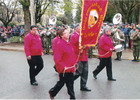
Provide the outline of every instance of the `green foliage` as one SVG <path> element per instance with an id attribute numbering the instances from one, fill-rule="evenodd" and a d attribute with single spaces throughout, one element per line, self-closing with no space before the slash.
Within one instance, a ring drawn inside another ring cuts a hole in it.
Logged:
<path id="1" fill-rule="evenodd" d="M 22 37 L 16 36 L 14 36 L 10 38 L 10 42 L 19 43 L 23 43 L 24 42 L 24 38 Z"/>
<path id="2" fill-rule="evenodd" d="M 60 23 L 61 22 L 63 24 L 68 24 L 67 20 L 68 22 L 68 18 L 65 16 L 60 16 L 58 17 L 57 18 L 57 22 Z"/>
<path id="3" fill-rule="evenodd" d="M 61 26 L 62 26 L 63 22 L 62 24 L 62 21 L 58 21 L 57 20 L 56 25 Z"/>
<path id="4" fill-rule="evenodd" d="M 12 22 L 9 23 L 8 26 L 12 26 L 17 25 L 17 23 L 12 21 Z"/>
<path id="5" fill-rule="evenodd" d="M 76 3 L 76 11 L 77 9 L 76 13 L 75 20 L 76 23 L 80 23 L 81 22 L 81 18 L 82 6 L 82 0 L 78 0 Z"/>
<path id="6" fill-rule="evenodd" d="M 112 23 L 113 21 L 113 17 L 116 13 L 116 10 L 111 8 L 109 5 L 108 7 L 104 21 L 107 22 L 108 22 Z"/>
<path id="7" fill-rule="evenodd" d="M 19 4 L 20 3 L 25 7 L 31 6 L 30 5 L 30 0 L 19 0 Z"/>
<path id="8" fill-rule="evenodd" d="M 138 0 L 109 0 L 109 7 L 110 5 L 111 9 L 115 9 L 117 12 L 118 14 L 118 12 L 121 13 L 123 18 L 123 22 L 125 23 L 129 22 L 127 23 L 131 23 L 132 20 L 131 20 L 133 16 L 132 16 L 138 7 L 140 3 L 140 1 Z"/>
<path id="9" fill-rule="evenodd" d="M 77 8 L 75 19 L 76 24 L 77 23 L 80 23 L 81 21 L 81 11 L 82 13 L 81 9 L 82 10 L 80 6 L 79 8 Z"/>
<path id="10" fill-rule="evenodd" d="M 73 21 L 72 11 L 73 9 L 73 2 L 72 4 L 71 0 L 63 0 L 64 2 L 64 6 L 62 8 L 64 9 L 64 13 L 66 18 L 67 19 L 66 24 L 71 24 Z M 63 23 L 64 23 L 64 22 L 63 21 Z"/>

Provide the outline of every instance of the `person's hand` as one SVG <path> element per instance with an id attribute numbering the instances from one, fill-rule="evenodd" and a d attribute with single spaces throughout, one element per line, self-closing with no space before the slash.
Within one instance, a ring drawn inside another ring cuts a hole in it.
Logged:
<path id="1" fill-rule="evenodd" d="M 27 59 L 30 60 L 31 60 L 31 56 L 27 56 Z"/>
<path id="2" fill-rule="evenodd" d="M 44 53 L 42 51 L 42 56 L 44 56 Z"/>
<path id="3" fill-rule="evenodd" d="M 82 49 L 85 49 L 86 48 L 85 44 Z"/>
<path id="4" fill-rule="evenodd" d="M 110 52 L 111 51 L 115 50 L 115 48 L 110 48 Z"/>
<path id="5" fill-rule="evenodd" d="M 125 40 L 124 39 L 120 39 L 121 42 Z"/>
<path id="6" fill-rule="evenodd" d="M 81 49 L 80 52 L 80 57 L 82 55 L 83 51 L 83 49 Z"/>

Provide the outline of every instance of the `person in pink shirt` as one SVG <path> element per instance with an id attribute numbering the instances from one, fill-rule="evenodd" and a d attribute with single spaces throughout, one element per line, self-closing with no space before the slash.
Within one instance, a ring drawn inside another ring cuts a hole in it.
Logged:
<path id="1" fill-rule="evenodd" d="M 56 34 L 57 36 L 53 39 L 52 43 L 52 47 L 53 53 L 55 56 L 55 52 L 57 48 L 57 44 L 60 39 L 59 35 L 58 34 L 58 30 Z M 54 68 L 57 73 L 56 67 L 54 64 Z"/>
<path id="2" fill-rule="evenodd" d="M 57 48 L 57 44 L 60 39 L 59 34 L 58 36 L 58 31 L 56 34 L 57 36 L 53 39 L 52 44 L 52 48 L 54 54 Z"/>
<path id="3" fill-rule="evenodd" d="M 105 33 L 100 37 L 99 42 L 99 54 L 100 62 L 96 69 L 93 71 L 93 76 L 96 80 L 97 79 L 97 75 L 98 75 L 100 71 L 102 71 L 105 66 L 106 66 L 107 76 L 109 81 L 116 81 L 116 79 L 113 79 L 112 70 L 112 60 L 111 55 L 112 57 L 112 51 L 116 49 L 113 47 L 113 43 L 111 37 L 110 38 L 111 33 L 111 29 L 110 27 L 106 27 L 105 29 Z"/>
<path id="4" fill-rule="evenodd" d="M 58 33 L 60 37 L 60 39 L 57 44 L 57 49 L 55 49 L 54 58 L 55 63 L 57 72 L 59 73 L 59 80 L 54 87 L 49 90 L 50 98 L 53 99 L 61 89 L 64 85 L 66 82 L 67 91 L 68 89 L 68 94 L 70 95 L 70 99 L 75 99 L 74 86 L 73 88 L 74 80 L 74 75 L 73 73 L 75 72 L 75 68 L 76 60 L 74 59 L 75 57 L 74 51 L 71 45 L 68 40 L 69 40 L 69 33 L 65 28 L 61 28 L 58 32 Z"/>
<path id="5" fill-rule="evenodd" d="M 44 65 L 43 64 L 43 60 L 41 56 L 43 55 L 43 50 L 42 46 L 41 39 L 38 33 L 37 34 L 37 29 L 38 29 L 36 25 L 32 25 L 30 28 L 30 32 L 25 36 L 24 41 L 24 49 L 27 59 L 28 63 L 30 68 L 29 67 L 30 81 L 31 85 L 37 86 L 38 84 L 35 77 L 38 75 L 38 74 L 42 69 Z"/>
<path id="6" fill-rule="evenodd" d="M 92 91 L 85 85 L 87 84 L 88 74 L 88 59 L 87 50 L 90 48 L 85 46 L 80 50 L 79 49 L 79 43 L 80 29 L 80 24 L 78 24 L 74 27 L 76 27 L 76 31 L 71 35 L 71 37 L 70 41 L 75 52 L 76 58 L 76 59 L 78 62 L 79 67 L 78 68 L 75 73 L 74 79 L 76 79 L 80 76 L 81 76 L 80 89 L 82 91 Z"/>

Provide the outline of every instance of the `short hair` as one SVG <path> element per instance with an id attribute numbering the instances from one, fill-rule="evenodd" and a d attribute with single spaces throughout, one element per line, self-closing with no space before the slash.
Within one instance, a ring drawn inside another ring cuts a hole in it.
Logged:
<path id="1" fill-rule="evenodd" d="M 78 22 L 75 26 L 75 31 L 76 29 L 76 28 L 80 26 L 80 24 Z"/>
<path id="2" fill-rule="evenodd" d="M 31 25 L 30 28 L 31 31 L 33 29 L 31 28 L 38 27 L 36 25 Z"/>
<path id="3" fill-rule="evenodd" d="M 57 36 L 58 34 L 61 39 L 63 37 L 60 37 L 64 34 L 63 33 L 66 29 L 65 28 L 61 28 L 61 29 L 57 31 Z"/>
<path id="4" fill-rule="evenodd" d="M 104 30 L 104 32 L 108 32 L 106 31 L 111 30 L 111 27 L 107 26 L 106 26 Z"/>

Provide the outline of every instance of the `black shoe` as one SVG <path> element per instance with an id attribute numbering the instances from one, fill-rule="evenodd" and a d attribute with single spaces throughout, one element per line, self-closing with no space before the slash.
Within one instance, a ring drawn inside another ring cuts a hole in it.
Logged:
<path id="1" fill-rule="evenodd" d="M 108 81 L 116 81 L 116 79 L 108 79 Z"/>
<path id="2" fill-rule="evenodd" d="M 50 91 L 49 90 L 49 95 L 51 100 L 54 100 L 54 97 L 52 96 Z"/>
<path id="3" fill-rule="evenodd" d="M 135 59 L 131 60 L 134 61 L 138 61 Z"/>
<path id="4" fill-rule="evenodd" d="M 117 57 L 115 60 L 119 60 Z"/>
<path id="5" fill-rule="evenodd" d="M 31 82 L 31 85 L 36 86 L 38 86 L 38 84 L 35 80 L 35 82 Z"/>
<path id="6" fill-rule="evenodd" d="M 121 61 L 121 58 L 119 58 L 118 61 Z"/>
<path id="7" fill-rule="evenodd" d="M 89 89 L 86 87 L 79 89 L 82 91 L 91 91 L 91 89 Z"/>
<path id="8" fill-rule="evenodd" d="M 97 78 L 97 77 L 93 72 L 93 76 L 96 80 Z"/>

